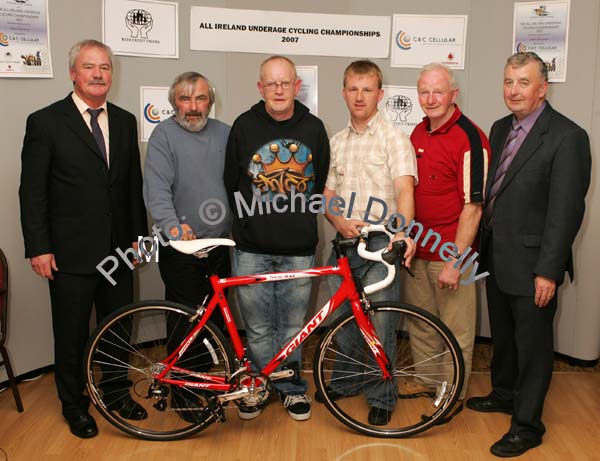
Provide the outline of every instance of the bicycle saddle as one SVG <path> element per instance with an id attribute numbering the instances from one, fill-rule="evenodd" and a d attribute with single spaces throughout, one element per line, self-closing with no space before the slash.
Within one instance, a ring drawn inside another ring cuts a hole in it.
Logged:
<path id="1" fill-rule="evenodd" d="M 207 253 L 218 246 L 235 246 L 235 242 L 232 240 L 224 238 L 212 238 L 208 239 L 182 240 L 174 240 L 170 241 L 170 245 L 176 250 L 182 253 L 187 254 Z"/>

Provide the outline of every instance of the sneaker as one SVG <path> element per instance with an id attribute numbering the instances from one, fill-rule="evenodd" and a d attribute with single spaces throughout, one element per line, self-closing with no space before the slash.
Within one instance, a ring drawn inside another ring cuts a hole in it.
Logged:
<path id="1" fill-rule="evenodd" d="M 284 406 L 288 411 L 289 415 L 295 420 L 299 421 L 303 421 L 309 419 L 311 415 L 311 405 L 310 407 L 311 398 L 305 394 L 295 395 L 283 395 L 282 393 L 281 397 Z"/>
<path id="2" fill-rule="evenodd" d="M 242 407 L 238 407 L 238 415 L 240 419 L 245 420 L 250 420 L 254 419 L 260 415 L 263 409 L 257 406 L 252 407 L 240 406 Z"/>

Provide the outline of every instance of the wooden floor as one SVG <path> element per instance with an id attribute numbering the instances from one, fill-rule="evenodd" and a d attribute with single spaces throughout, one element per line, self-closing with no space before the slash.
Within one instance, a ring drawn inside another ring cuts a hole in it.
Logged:
<path id="1" fill-rule="evenodd" d="M 60 413 L 54 387 L 53 374 L 49 374 L 36 381 L 19 384 L 26 411 L 20 415 L 16 410 L 10 389 L 0 393 L 0 461 L 62 460 L 140 460 L 149 461 L 226 460 L 278 460 L 318 461 L 327 460 L 352 461 L 488 460 L 495 459 L 489 452 L 489 446 L 506 432 L 510 417 L 502 414 L 481 414 L 466 409 L 447 425 L 438 427 L 411 439 L 379 439 L 363 436 L 348 429 L 332 417 L 322 405 L 314 403 L 312 418 L 305 422 L 294 422 L 279 403 L 270 404 L 256 420 L 240 421 L 234 409 L 228 411 L 228 422 L 214 424 L 204 431 L 186 440 L 166 443 L 137 440 L 119 432 L 100 418 L 93 408 L 100 431 L 99 436 L 88 440 L 81 440 L 71 435 Z M 529 451 L 518 460 L 569 461 L 600 460 L 600 373 L 555 373 L 545 407 L 544 419 L 547 429 L 542 446 Z M 481 395 L 489 392 L 489 373 L 479 373 L 472 376 L 469 395 Z"/>

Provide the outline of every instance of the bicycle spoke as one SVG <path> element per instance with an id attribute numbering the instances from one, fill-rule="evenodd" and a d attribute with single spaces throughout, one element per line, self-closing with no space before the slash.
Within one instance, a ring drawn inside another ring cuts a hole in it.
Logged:
<path id="1" fill-rule="evenodd" d="M 88 391 L 99 412 L 113 425 L 126 432 L 144 438 L 158 440 L 172 440 L 181 438 L 205 428 L 214 420 L 214 415 L 207 409 L 214 394 L 209 391 L 185 387 L 184 383 L 202 381 L 201 375 L 212 374 L 221 377 L 230 375 L 233 364 L 233 358 L 221 332 L 208 322 L 183 354 L 173 364 L 176 369 L 168 371 L 165 377 L 171 380 L 180 381 L 181 385 L 161 383 L 157 377 L 164 372 L 166 359 L 185 339 L 195 324 L 188 321 L 194 313 L 191 309 L 174 303 L 160 302 L 148 304 L 142 303 L 124 308 L 106 319 L 91 337 L 86 355 Z M 130 398 L 144 408 L 148 416 L 140 420 L 128 419 L 120 414 L 121 402 Z"/>
<path id="2" fill-rule="evenodd" d="M 378 304 L 373 309 L 372 320 L 390 362 L 392 379 L 386 379 L 357 326 L 352 314 L 338 320 L 323 337 L 315 355 L 315 379 L 319 390 L 334 416 L 350 427 L 366 434 L 384 437 L 401 437 L 414 434 L 433 426 L 436 421 L 443 417 L 458 397 L 464 372 L 462 358 L 456 341 L 444 325 L 436 318 L 416 308 L 397 303 Z M 410 335 L 414 327 L 427 332 L 436 348 L 421 346 L 418 337 Z"/>

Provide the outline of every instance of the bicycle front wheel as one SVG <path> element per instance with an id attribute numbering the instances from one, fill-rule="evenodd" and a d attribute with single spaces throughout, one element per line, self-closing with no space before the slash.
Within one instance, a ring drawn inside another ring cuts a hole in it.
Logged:
<path id="1" fill-rule="evenodd" d="M 334 323 L 323 336 L 315 352 L 314 375 L 319 397 L 338 420 L 355 430 L 371 436 L 394 438 L 407 437 L 423 431 L 439 423 L 453 407 L 460 394 L 464 377 L 464 363 L 458 343 L 448 328 L 435 316 L 417 307 L 401 303 L 382 302 L 372 304 L 373 312 L 371 318 L 390 361 L 390 373 L 394 379 L 384 379 L 382 371 L 376 362 L 351 312 Z"/>
<path id="2" fill-rule="evenodd" d="M 184 438 L 205 428 L 216 419 L 215 414 L 208 409 L 215 393 L 194 386 L 184 387 L 183 382 L 202 383 L 196 373 L 205 373 L 225 377 L 230 375 L 234 362 L 233 356 L 221 331 L 209 321 L 175 364 L 176 370 L 170 371 L 165 377 L 174 380 L 181 381 L 182 385 L 161 383 L 156 377 L 165 367 L 163 362 L 181 343 L 198 322 L 189 320 L 196 312 L 187 306 L 165 301 L 146 301 L 126 306 L 107 317 L 96 329 L 89 340 L 84 358 L 88 392 L 95 406 L 102 416 L 113 425 L 126 433 L 148 440 L 174 440 Z"/>

